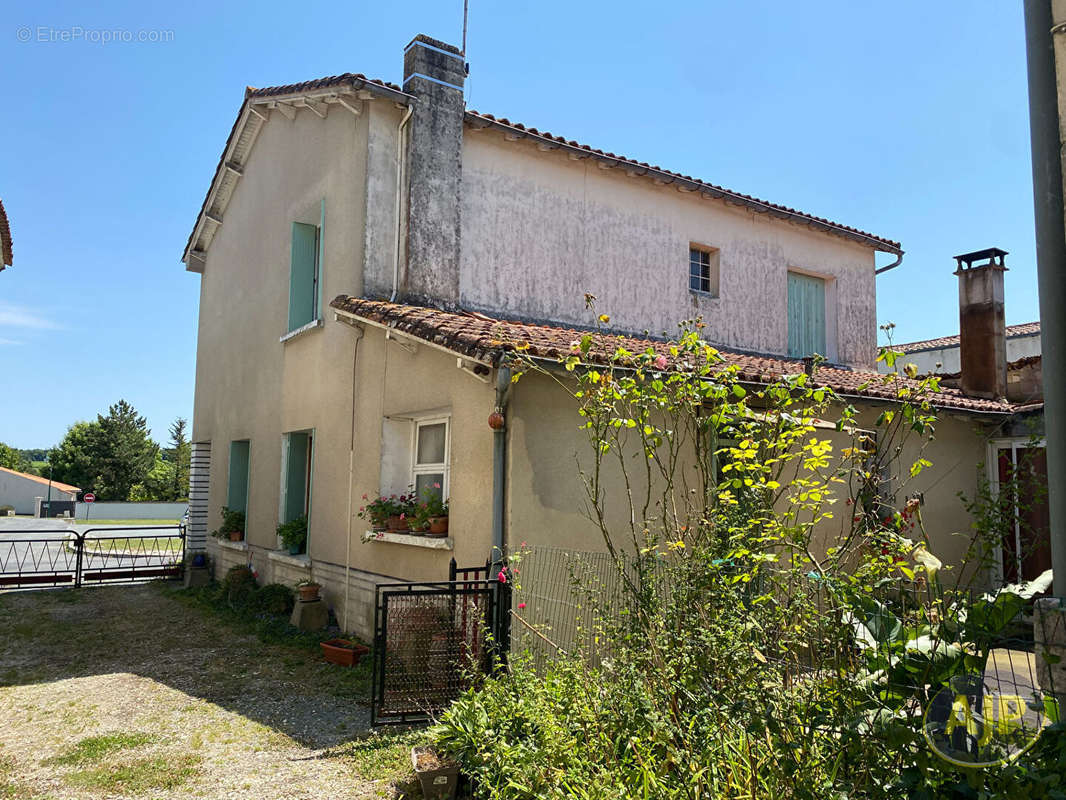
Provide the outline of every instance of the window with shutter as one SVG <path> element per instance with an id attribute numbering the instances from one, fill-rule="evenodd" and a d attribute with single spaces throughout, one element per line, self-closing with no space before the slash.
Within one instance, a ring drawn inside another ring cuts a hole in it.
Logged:
<path id="1" fill-rule="evenodd" d="M 227 501 L 227 508 L 247 513 L 250 457 L 250 444 L 249 440 L 231 441 L 230 450 Z"/>
<path id="2" fill-rule="evenodd" d="M 799 358 L 816 354 L 827 355 L 826 338 L 826 288 L 824 279 L 799 273 L 788 272 L 788 355 Z"/>
<path id="3" fill-rule="evenodd" d="M 293 331 L 316 320 L 318 311 L 319 253 L 320 228 L 314 225 L 294 222 L 292 226 L 290 284 L 288 329 Z"/>

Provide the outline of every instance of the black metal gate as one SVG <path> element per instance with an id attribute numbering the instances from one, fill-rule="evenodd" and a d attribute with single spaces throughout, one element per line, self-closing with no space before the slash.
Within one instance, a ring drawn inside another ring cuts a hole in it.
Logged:
<path id="1" fill-rule="evenodd" d="M 503 662 L 509 650 L 510 588 L 504 581 L 477 577 L 466 579 L 468 575 L 479 575 L 484 567 L 459 570 L 464 579 L 435 583 L 405 583 L 381 584 L 377 587 L 376 600 L 371 725 L 425 722 L 441 712 L 466 689 Z"/>
<path id="2" fill-rule="evenodd" d="M 112 526 L 77 530 L 36 529 L 0 531 L 0 589 L 117 584 L 164 579 L 182 579 L 187 535 L 183 525 L 167 526 L 120 527 Z"/>

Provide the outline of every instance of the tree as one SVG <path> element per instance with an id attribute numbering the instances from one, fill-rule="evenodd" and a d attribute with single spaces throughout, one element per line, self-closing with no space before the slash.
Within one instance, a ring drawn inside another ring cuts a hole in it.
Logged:
<path id="1" fill-rule="evenodd" d="M 101 500 L 126 501 L 134 485 L 144 483 L 155 465 L 159 447 L 151 439 L 145 418 L 123 399 L 110 407 L 107 416 L 98 415 L 95 422 L 78 422 L 69 429 L 63 440 L 53 452 L 53 478 L 86 489 L 93 489 Z"/>
<path id="2" fill-rule="evenodd" d="M 95 488 L 98 482 L 97 457 L 96 451 L 98 438 L 96 423 L 81 421 L 71 425 L 62 441 L 51 452 L 52 478 L 57 481 L 77 486 L 85 490 Z"/>
<path id="3" fill-rule="evenodd" d="M 28 471 L 29 464 L 21 455 L 19 451 L 10 447 L 2 442 L 0 442 L 0 467 L 4 467 L 10 469 L 22 472 Z"/>
<path id="4" fill-rule="evenodd" d="M 178 417 L 170 427 L 170 446 L 167 451 L 167 459 L 173 466 L 172 487 L 169 499 L 176 500 L 188 497 L 191 456 L 191 444 L 188 439 L 186 418 Z"/>
<path id="5" fill-rule="evenodd" d="M 157 444 L 151 440 L 146 418 L 138 414 L 130 404 L 120 399 L 118 403 L 110 406 L 107 417 L 98 415 L 94 436 L 96 461 L 99 478 L 97 489 L 102 499 L 122 501 L 128 499 L 133 485 L 144 481 L 154 465 L 159 448 Z"/>

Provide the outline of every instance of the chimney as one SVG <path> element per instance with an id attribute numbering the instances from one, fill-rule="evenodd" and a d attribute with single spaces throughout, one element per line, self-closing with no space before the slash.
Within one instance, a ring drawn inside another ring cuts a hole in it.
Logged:
<path id="1" fill-rule="evenodd" d="M 466 75 L 466 64 L 462 53 L 457 47 L 419 34 L 405 47 L 403 90 L 416 98 L 410 124 L 407 151 L 406 182 L 408 194 L 406 275 L 403 284 L 404 300 L 448 306 L 458 305 L 459 299 L 460 219 L 463 126 L 465 109 L 463 88 Z"/>
<path id="2" fill-rule="evenodd" d="M 1007 252 L 997 248 L 990 248 L 955 257 L 958 267 L 955 273 L 959 279 L 961 389 L 965 394 L 987 398 L 1005 398 L 1007 394 L 1007 370 L 1004 301 L 1004 258 Z"/>

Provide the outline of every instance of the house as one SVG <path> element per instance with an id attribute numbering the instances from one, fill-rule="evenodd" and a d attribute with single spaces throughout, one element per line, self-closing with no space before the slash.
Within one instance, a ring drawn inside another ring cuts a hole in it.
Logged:
<path id="1" fill-rule="evenodd" d="M 580 512 L 575 412 L 547 381 L 535 377 L 510 385 L 508 349 L 523 339 L 546 358 L 568 346 L 588 323 L 587 294 L 609 315 L 608 328 L 638 344 L 659 341 L 683 318 L 703 317 L 705 336 L 758 381 L 762 375 L 802 370 L 801 357 L 825 354 L 818 378 L 876 407 L 885 398 L 864 385 L 876 356 L 876 274 L 899 264 L 904 251 L 892 240 L 464 107 L 466 63 L 456 47 L 419 35 L 405 48 L 403 86 L 352 74 L 247 91 L 182 257 L 187 269 L 201 275 L 190 508 L 190 548 L 210 547 L 218 570 L 251 561 L 264 581 L 318 580 L 344 628 L 367 636 L 372 631 L 375 583 L 389 579 L 444 580 L 450 563 L 481 564 L 494 546 L 520 540 L 588 549 L 599 544 Z M 928 521 L 950 532 L 966 528 L 955 493 L 975 488 L 988 434 L 1011 422 L 1014 407 L 1005 400 L 946 388 L 936 400 L 945 415 L 933 448 L 951 468 L 935 489 L 952 503 L 929 503 Z M 442 541 L 395 534 L 362 542 L 367 525 L 358 515 L 363 496 L 439 486 L 450 502 L 450 536 Z M 205 541 L 223 506 L 248 513 L 245 541 Z M 307 551 L 294 555 L 280 549 L 275 526 L 308 515 Z M 495 431 L 485 421 L 499 409 L 507 422 Z"/>
<path id="2" fill-rule="evenodd" d="M 65 509 L 68 503 L 73 517 L 73 505 L 81 490 L 77 487 L 31 474 L 19 472 L 8 468 L 0 467 L 0 507 L 12 506 L 16 514 L 25 515 L 42 516 L 42 506 L 50 500 L 57 508 L 61 503 Z"/>

